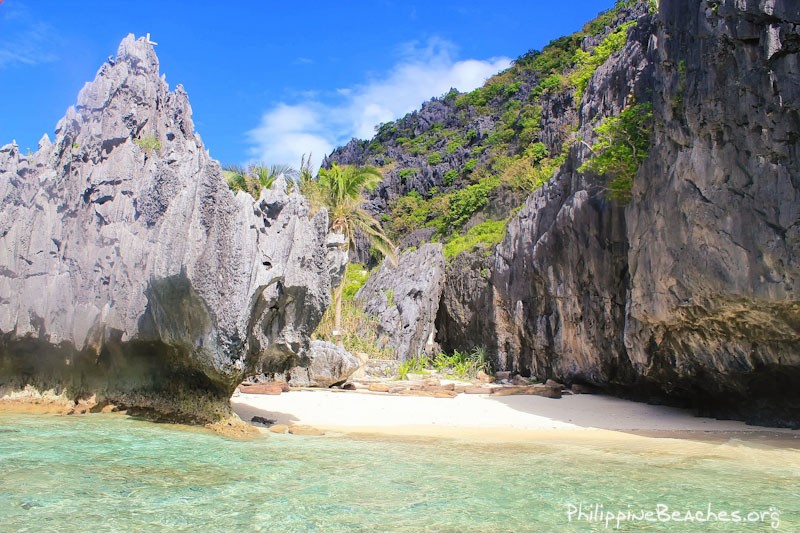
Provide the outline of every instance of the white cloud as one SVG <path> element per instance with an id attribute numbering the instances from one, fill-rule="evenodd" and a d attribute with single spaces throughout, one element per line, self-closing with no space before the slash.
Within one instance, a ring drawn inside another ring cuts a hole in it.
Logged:
<path id="1" fill-rule="evenodd" d="M 453 60 L 454 46 L 445 40 L 433 39 L 421 47 L 417 42 L 403 45 L 399 51 L 400 61 L 388 72 L 365 83 L 332 91 L 328 102 L 316 97 L 293 104 L 280 103 L 265 111 L 258 127 L 248 132 L 252 147 L 250 151 L 253 159 L 274 163 L 299 164 L 302 155 L 312 153 L 316 164 L 336 146 L 346 143 L 353 137 L 367 139 L 373 137 L 375 125 L 396 119 L 417 108 L 432 97 L 443 95 L 453 87 L 465 92 L 480 87 L 487 78 L 509 66 L 511 59 L 504 57 L 481 60 L 473 59 L 457 61 Z"/>
<path id="2" fill-rule="evenodd" d="M 260 126 L 247 134 L 255 146 L 251 150 L 252 159 L 273 164 L 289 164 L 298 167 L 303 155 L 314 154 L 318 164 L 324 154 L 328 154 L 334 148 L 321 120 L 325 110 L 321 105 L 313 103 L 290 105 L 281 103 L 263 115 Z"/>
<path id="3" fill-rule="evenodd" d="M 8 8 L 4 7 L 0 12 L 0 26 L 4 26 L 4 34 L 0 42 L 0 68 L 23 65 L 31 66 L 54 61 L 58 58 L 57 51 L 60 44 L 60 40 L 55 30 L 48 24 L 35 20 L 27 6 L 23 3 L 12 3 Z"/>

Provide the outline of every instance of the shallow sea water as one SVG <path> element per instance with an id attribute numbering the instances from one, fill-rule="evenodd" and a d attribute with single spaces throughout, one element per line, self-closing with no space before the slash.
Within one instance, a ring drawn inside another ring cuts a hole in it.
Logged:
<path id="1" fill-rule="evenodd" d="M 155 424 L 118 415 L 62 416 L 0 414 L 0 531 L 238 531 L 514 531 L 800 531 L 800 452 L 797 438 L 776 442 L 731 438 L 712 443 L 693 440 L 634 437 L 599 442 L 559 440 L 514 444 L 470 443 L 462 441 L 272 435 L 266 439 L 242 442 L 225 439 L 202 430 Z M 726 521 L 720 512 L 736 513 L 741 522 Z M 606 528 L 605 513 L 614 513 Z M 691 511 L 695 521 L 684 521 Z M 617 512 L 627 517 L 617 523 Z"/>

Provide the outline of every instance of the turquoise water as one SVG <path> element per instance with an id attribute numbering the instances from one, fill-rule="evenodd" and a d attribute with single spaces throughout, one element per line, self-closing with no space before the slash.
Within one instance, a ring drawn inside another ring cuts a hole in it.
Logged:
<path id="1" fill-rule="evenodd" d="M 236 442 L 202 431 L 144 422 L 117 415 L 70 417 L 39 415 L 0 415 L 0 531 L 460 531 L 773 531 L 800 531 L 800 452 L 794 439 L 779 443 L 731 439 L 718 443 L 637 437 L 597 442 L 551 440 L 527 444 L 480 444 L 444 440 L 422 441 L 276 435 L 258 441 Z M 644 521 L 644 516 L 606 526 L 597 513 L 587 514 L 586 508 L 598 505 L 604 513 L 652 511 L 657 521 L 659 505 L 662 519 L 672 512 L 714 513 L 709 522 Z M 737 523 L 720 521 L 719 511 L 737 512 L 743 521 L 764 510 L 764 520 Z M 572 507 L 583 503 L 582 518 Z"/>

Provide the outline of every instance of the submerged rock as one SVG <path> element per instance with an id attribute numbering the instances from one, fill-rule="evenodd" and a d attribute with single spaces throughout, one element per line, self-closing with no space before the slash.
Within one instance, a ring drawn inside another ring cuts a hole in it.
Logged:
<path id="1" fill-rule="evenodd" d="M 308 346 L 309 337 L 329 300 L 330 281 L 325 256 L 326 213 L 310 218 L 306 201 L 298 194 L 286 194 L 281 179 L 254 204 L 249 196 L 229 192 L 218 163 L 210 158 L 193 126 L 188 98 L 181 85 L 171 92 L 160 74 L 153 46 L 130 35 L 122 41 L 115 62 L 101 66 L 94 81 L 81 90 L 77 103 L 58 124 L 54 141 L 43 139 L 38 152 L 26 158 L 14 144 L 0 148 L 0 387 L 13 390 L 31 385 L 41 389 L 65 389 L 75 398 L 94 394 L 113 403 L 152 409 L 208 422 L 229 414 L 228 398 L 242 377 L 269 368 L 290 369 Z"/>
<path id="2" fill-rule="evenodd" d="M 317 428 L 311 426 L 305 425 L 292 425 L 288 427 L 288 433 L 293 435 L 312 436 L 321 436 L 325 435 L 325 432 Z"/>

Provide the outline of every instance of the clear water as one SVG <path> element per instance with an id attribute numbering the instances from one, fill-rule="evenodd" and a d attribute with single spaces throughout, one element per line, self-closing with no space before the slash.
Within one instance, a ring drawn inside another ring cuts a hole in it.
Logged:
<path id="1" fill-rule="evenodd" d="M 548 440 L 537 444 L 473 444 L 460 441 L 410 441 L 274 435 L 264 440 L 236 442 L 202 431 L 144 422 L 117 415 L 68 416 L 0 415 L 0 531 L 444 531 L 771 531 L 774 524 L 782 531 L 800 531 L 800 454 L 796 439 L 778 443 L 735 439 L 714 443 L 683 440 L 633 437 L 616 441 L 597 442 Z M 596 514 L 579 516 L 569 505 L 602 506 L 603 513 L 653 510 L 664 504 L 671 511 L 707 513 L 708 504 L 717 518 L 705 523 L 637 520 L 605 523 Z M 719 511 L 738 512 L 743 521 L 771 508 L 772 514 L 759 521 L 734 523 L 719 521 Z"/>

